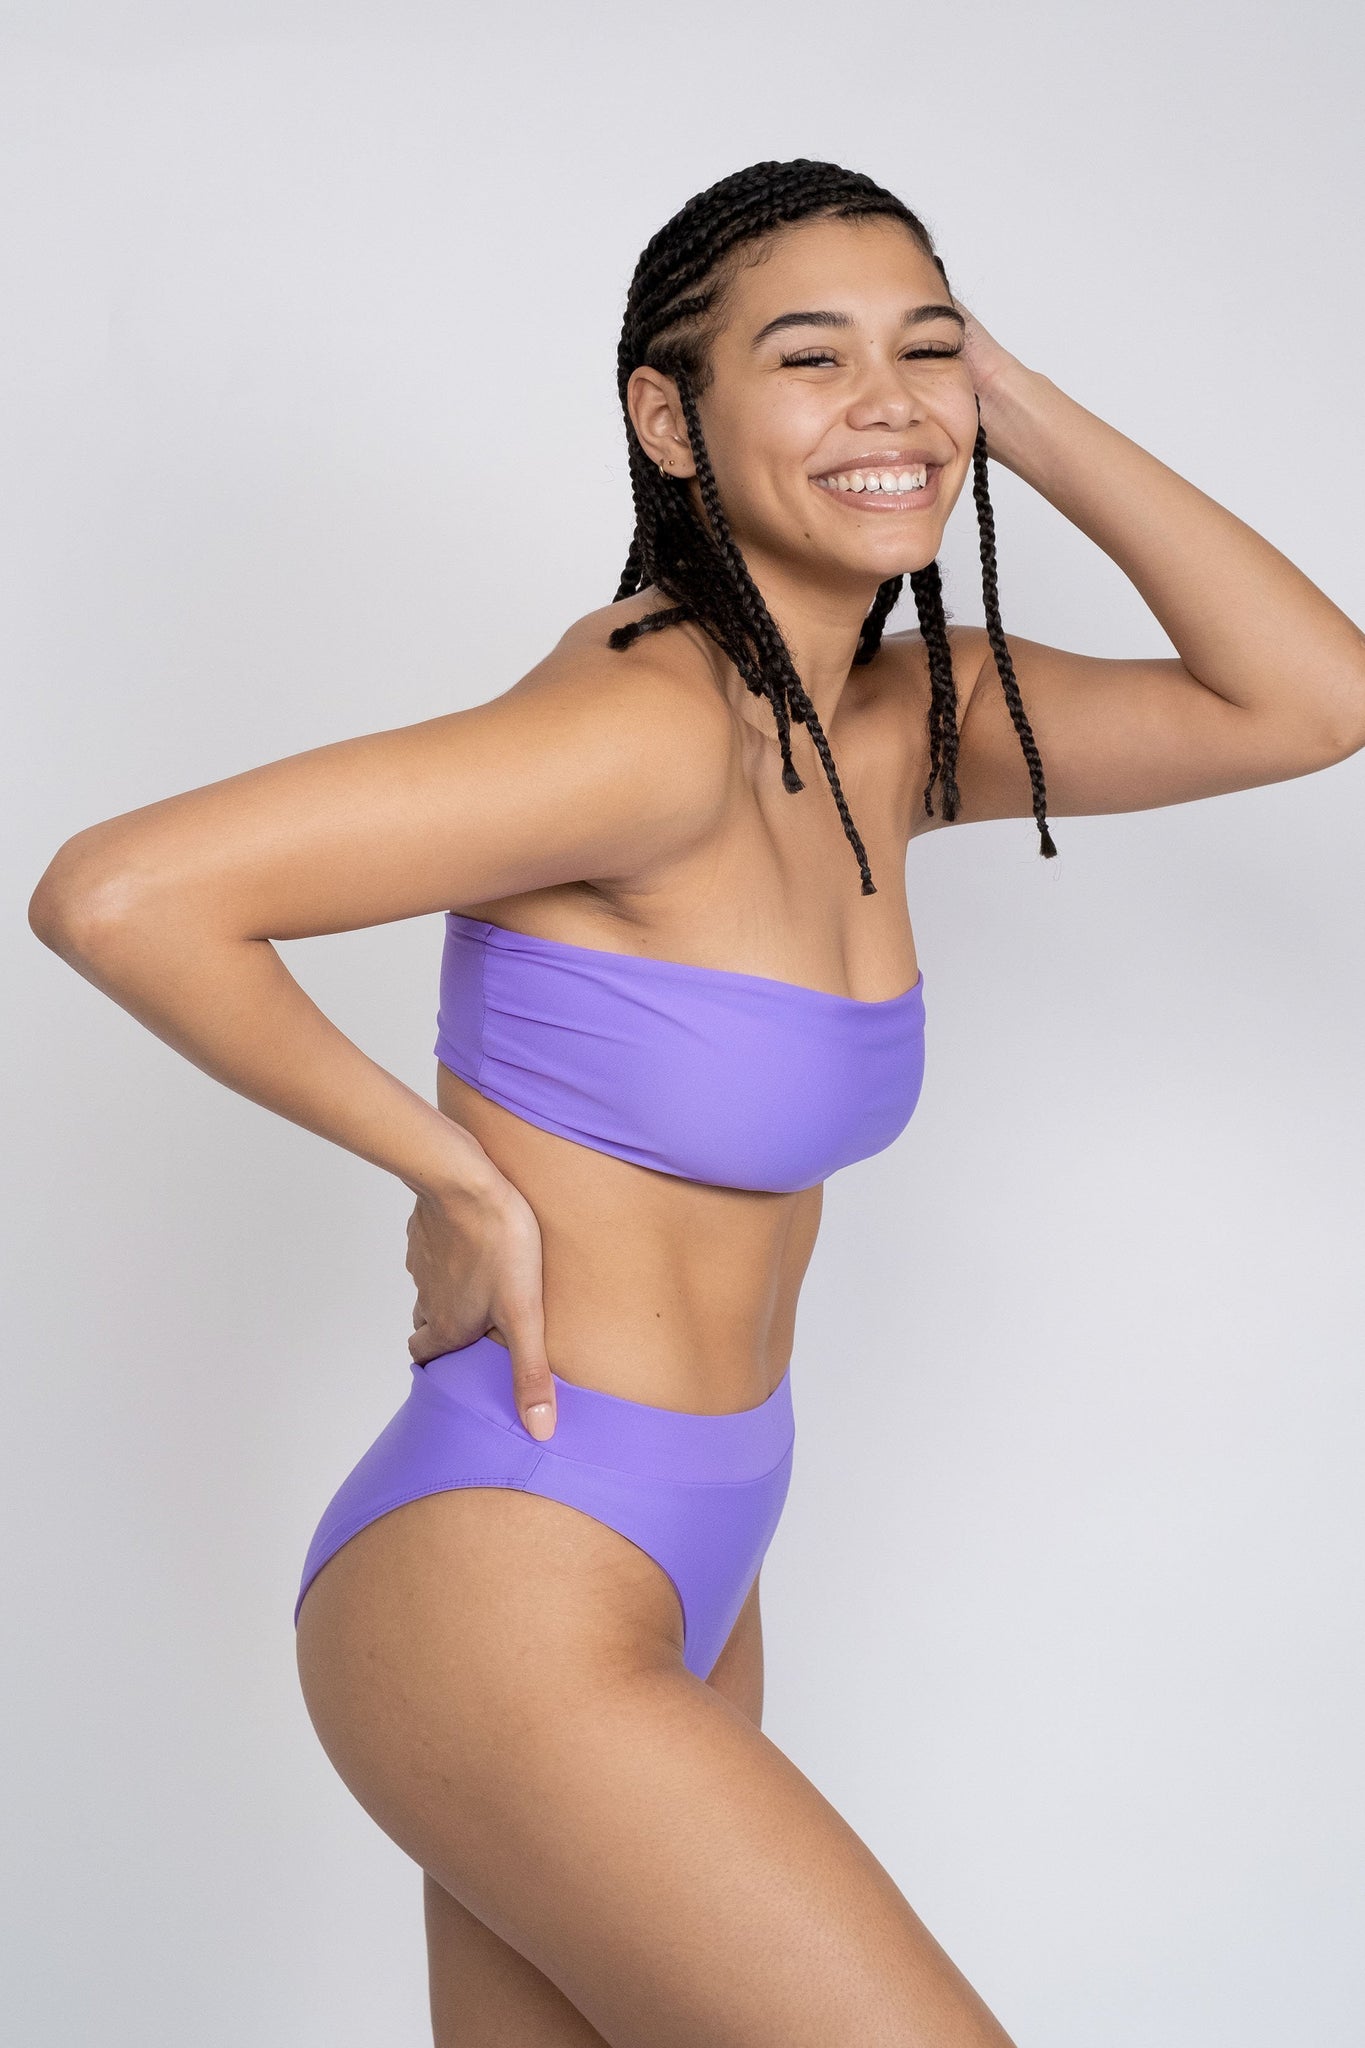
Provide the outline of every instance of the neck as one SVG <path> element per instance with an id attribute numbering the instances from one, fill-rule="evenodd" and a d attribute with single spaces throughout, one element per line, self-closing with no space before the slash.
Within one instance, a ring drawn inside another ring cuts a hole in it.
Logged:
<path id="1" fill-rule="evenodd" d="M 745 552 L 749 573 L 788 649 L 795 670 L 825 732 L 829 733 L 848 682 L 865 618 L 875 598 L 880 582 L 867 576 L 814 580 L 802 567 Z M 741 695 L 749 695 L 737 673 L 732 670 L 733 681 Z"/>

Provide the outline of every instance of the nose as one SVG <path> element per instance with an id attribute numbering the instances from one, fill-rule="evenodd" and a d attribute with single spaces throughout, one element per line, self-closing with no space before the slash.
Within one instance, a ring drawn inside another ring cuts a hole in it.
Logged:
<path id="1" fill-rule="evenodd" d="M 869 362 L 850 402 L 848 413 L 849 426 L 856 432 L 880 425 L 900 433 L 924 417 L 924 407 L 916 388 L 916 380 L 906 378 L 902 367 L 894 363 L 875 360 Z"/>

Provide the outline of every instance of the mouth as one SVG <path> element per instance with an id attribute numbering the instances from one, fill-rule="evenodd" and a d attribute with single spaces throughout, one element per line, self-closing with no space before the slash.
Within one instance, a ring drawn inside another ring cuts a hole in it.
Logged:
<path id="1" fill-rule="evenodd" d="M 864 469 L 810 478 L 811 486 L 851 511 L 884 513 L 915 511 L 931 507 L 937 499 L 941 465 L 922 463 L 896 469 Z"/>

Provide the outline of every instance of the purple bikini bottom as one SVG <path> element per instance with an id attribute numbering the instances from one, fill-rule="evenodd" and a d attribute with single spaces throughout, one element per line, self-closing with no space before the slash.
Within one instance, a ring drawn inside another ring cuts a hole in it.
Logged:
<path id="1" fill-rule="evenodd" d="M 506 1486 L 571 1505 L 621 1533 L 655 1560 L 674 1584 L 683 1612 L 685 1665 L 697 1676 L 707 1678 L 727 1640 L 779 1523 L 788 1490 L 795 1437 L 789 1368 L 770 1396 L 757 1407 L 717 1415 L 660 1408 L 568 1382 L 554 1374 L 557 1422 L 553 1436 L 542 1444 L 527 1432 L 515 1406 L 510 1353 L 486 1334 L 469 1344 L 410 1366 L 412 1383 L 407 1398 L 335 1493 L 312 1537 L 294 1610 L 295 1626 L 307 1587 L 328 1559 L 365 1526 L 403 1503 L 431 1493 L 472 1486 Z"/>

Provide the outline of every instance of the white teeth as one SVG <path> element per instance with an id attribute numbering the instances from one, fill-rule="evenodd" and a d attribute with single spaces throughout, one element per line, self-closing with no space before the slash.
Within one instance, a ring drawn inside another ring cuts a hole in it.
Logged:
<path id="1" fill-rule="evenodd" d="M 928 470 L 926 465 L 920 465 L 914 469 L 839 473 L 834 476 L 817 478 L 816 482 L 823 488 L 845 492 L 876 491 L 890 493 L 903 493 L 927 487 Z"/>

